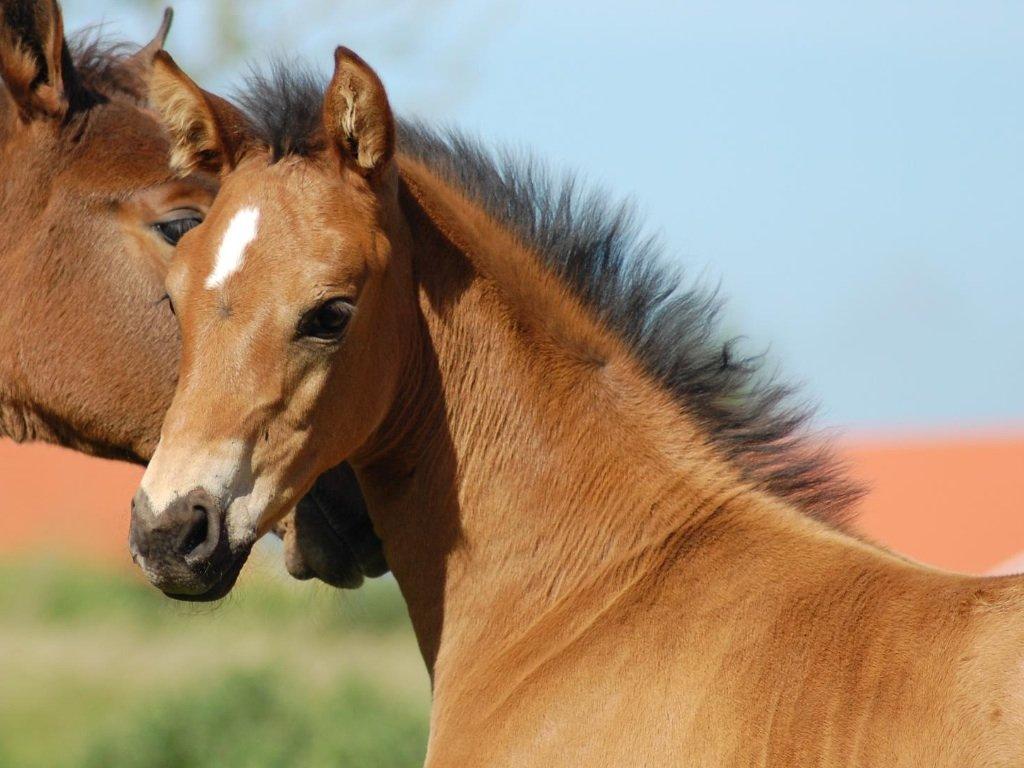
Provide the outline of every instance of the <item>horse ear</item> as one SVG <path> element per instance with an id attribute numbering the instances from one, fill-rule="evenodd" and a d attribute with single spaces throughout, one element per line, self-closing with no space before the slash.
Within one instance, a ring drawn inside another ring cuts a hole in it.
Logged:
<path id="1" fill-rule="evenodd" d="M 344 161 L 350 162 L 364 175 L 374 175 L 383 169 L 393 157 L 395 145 L 395 123 L 383 84 L 375 72 L 357 55 L 346 47 L 337 47 L 335 54 L 335 71 L 325 96 L 323 112 L 326 133 Z"/>
<path id="2" fill-rule="evenodd" d="M 0 74 L 5 83 L 23 121 L 28 122 L 38 118 L 64 119 L 70 108 L 71 100 L 68 85 L 76 82 L 70 54 L 65 43 L 61 12 L 57 0 L 4 0 L 0 5 Z"/>
<path id="3" fill-rule="evenodd" d="M 143 46 L 134 54 L 126 62 L 138 75 L 143 82 L 148 81 L 151 75 L 156 54 L 163 50 L 173 21 L 173 9 L 169 7 L 164 10 L 163 18 L 156 34 L 150 42 Z"/>
<path id="4" fill-rule="evenodd" d="M 160 115 L 170 134 L 172 144 L 170 165 L 177 173 L 184 175 L 199 170 L 217 173 L 225 173 L 231 170 L 241 158 L 248 139 L 247 123 L 243 114 L 226 100 L 203 90 L 183 72 L 166 52 L 161 50 L 154 53 L 152 68 L 149 79 L 149 99 Z"/>

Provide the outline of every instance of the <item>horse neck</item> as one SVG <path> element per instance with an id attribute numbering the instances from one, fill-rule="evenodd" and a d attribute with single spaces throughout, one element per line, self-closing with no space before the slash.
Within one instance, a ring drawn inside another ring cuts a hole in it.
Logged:
<path id="1" fill-rule="evenodd" d="M 709 448 L 701 431 L 644 372 L 618 339 L 600 327 L 533 255 L 480 210 L 415 162 L 402 160 L 424 332 L 413 389 L 399 396 L 400 407 L 384 430 L 391 450 L 369 461 L 357 462 L 375 524 L 407 600 L 424 655 L 438 685 L 458 678 L 471 679 L 470 669 L 526 643 L 554 645 L 611 611 L 633 587 L 671 569 L 688 567 L 679 553 L 701 538 L 721 542 L 722 536 L 701 537 L 697 532 L 740 510 L 783 506 L 742 485 L 737 472 Z M 798 513 L 784 509 L 779 520 L 794 521 Z M 405 424 L 420 425 L 393 440 Z"/>

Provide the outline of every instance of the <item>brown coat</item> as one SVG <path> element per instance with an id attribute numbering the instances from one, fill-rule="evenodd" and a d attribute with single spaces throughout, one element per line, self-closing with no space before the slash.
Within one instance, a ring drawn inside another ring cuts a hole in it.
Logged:
<path id="1" fill-rule="evenodd" d="M 434 686 L 428 766 L 1011 766 L 1024 764 L 1024 579 L 972 579 L 922 567 L 858 540 L 821 519 L 850 499 L 827 460 L 802 441 L 777 399 L 743 400 L 744 380 L 690 302 L 658 314 L 654 298 L 628 328 L 599 299 L 641 299 L 644 273 L 595 265 L 610 234 L 585 253 L 596 276 L 621 281 L 616 293 L 556 269 L 557 199 L 520 198 L 535 191 L 508 167 L 492 166 L 488 184 L 474 187 L 467 167 L 482 161 L 459 139 L 448 140 L 448 161 L 401 150 L 382 84 L 356 54 L 340 48 L 326 96 L 281 77 L 247 99 L 248 118 L 201 91 L 163 54 L 154 69 L 156 104 L 175 133 L 180 164 L 204 163 L 223 175 L 223 187 L 205 223 L 183 239 L 167 279 L 184 335 L 179 387 L 137 500 L 158 521 L 175 520 L 187 488 L 225 529 L 235 558 L 266 530 L 323 468 L 345 458 L 353 463 L 409 610 Z M 169 550 L 153 539 L 145 567 L 152 581 L 173 592 L 178 567 L 231 568 Z M 649 343 L 643 330 L 656 320 L 682 335 Z M 323 120 L 280 122 L 282 101 Z M 571 223 L 579 230 L 596 209 L 585 209 Z M 533 210 L 543 226 L 514 221 Z M 225 136 L 222 125 L 250 126 Z"/>

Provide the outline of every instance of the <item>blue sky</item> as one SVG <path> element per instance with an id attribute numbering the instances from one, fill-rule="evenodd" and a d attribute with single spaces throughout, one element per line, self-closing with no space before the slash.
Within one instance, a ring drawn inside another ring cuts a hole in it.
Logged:
<path id="1" fill-rule="evenodd" d="M 290 3 L 246 2 L 245 31 L 260 58 L 279 50 L 302 54 L 326 70 L 335 43 L 352 46 L 380 70 L 398 110 L 461 125 L 490 139 L 532 148 L 555 165 L 575 169 L 616 195 L 634 199 L 673 259 L 681 260 L 692 276 L 719 285 L 728 299 L 727 326 L 750 340 L 822 405 L 823 422 L 861 429 L 1024 426 L 1024 4 L 1009 2 L 633 2 L 470 1 L 437 3 L 400 1 L 323 3 L 314 25 Z M 188 68 L 207 70 L 212 24 L 208 2 L 182 1 L 168 48 Z M 112 30 L 139 39 L 150 34 L 157 14 L 118 2 L 66 2 L 68 28 L 105 18 Z M 238 64 L 203 73 L 217 87 L 237 80 Z"/>

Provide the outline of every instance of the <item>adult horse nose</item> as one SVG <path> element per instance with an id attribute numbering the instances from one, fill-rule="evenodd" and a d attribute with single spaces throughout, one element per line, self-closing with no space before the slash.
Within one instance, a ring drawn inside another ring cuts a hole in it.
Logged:
<path id="1" fill-rule="evenodd" d="M 191 565 L 217 566 L 214 562 L 218 553 L 227 556 L 227 547 L 219 547 L 223 535 L 224 521 L 219 503 L 205 489 L 197 488 L 175 499 L 164 509 L 158 512 L 153 509 L 147 494 L 141 488 L 133 498 L 129 541 L 132 556 L 137 562 L 141 557 L 147 566 L 157 566 L 161 561 L 182 560 Z"/>

